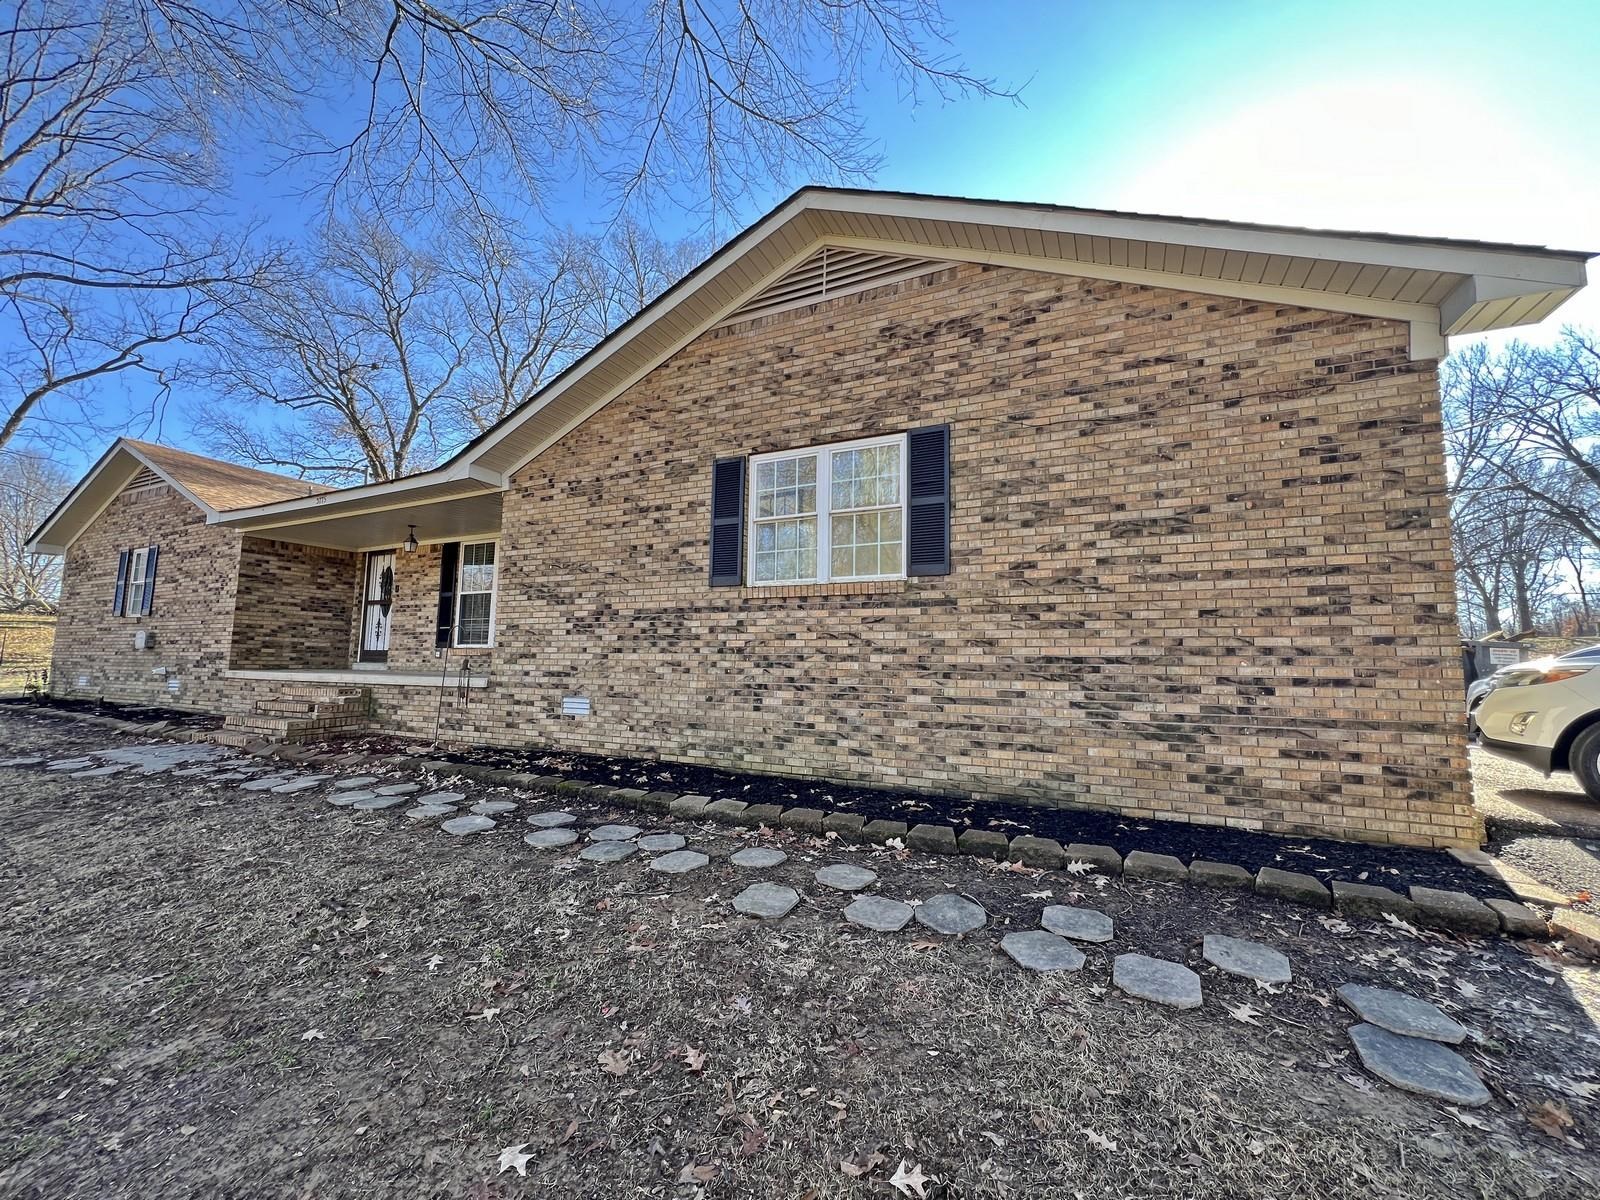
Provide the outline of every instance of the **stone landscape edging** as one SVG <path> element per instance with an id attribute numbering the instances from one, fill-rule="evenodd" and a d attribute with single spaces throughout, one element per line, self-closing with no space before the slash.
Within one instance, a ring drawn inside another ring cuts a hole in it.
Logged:
<path id="1" fill-rule="evenodd" d="M 1061 842 L 1028 834 L 1009 837 L 996 831 L 968 830 L 958 836 L 953 825 L 866 819 L 859 814 L 746 802 L 590 783 L 565 777 L 433 759 L 405 753 L 396 756 L 438 776 L 454 775 L 494 786 L 535 789 L 605 801 L 657 815 L 751 827 L 768 826 L 821 835 L 832 833 L 844 841 L 868 846 L 897 842 L 907 850 L 1016 863 L 1033 869 L 1062 870 L 1082 862 L 1097 874 L 1240 891 L 1364 919 L 1394 918 L 1416 926 L 1460 934 L 1504 936 L 1543 941 L 1558 937 L 1579 955 L 1600 961 L 1600 919 L 1564 908 L 1566 898 L 1482 851 L 1448 850 L 1457 861 L 1482 871 L 1517 894 L 1553 906 L 1553 916 L 1549 921 L 1520 901 L 1412 885 L 1407 896 L 1377 885 L 1335 879 L 1331 886 L 1310 875 L 1265 866 L 1253 874 L 1237 864 L 1195 860 L 1186 865 L 1176 857 L 1135 850 L 1124 856 L 1110 846 Z M 171 728 L 166 721 L 147 724 L 96 714 L 49 709 L 55 715 L 128 733 L 182 742 L 213 741 L 214 730 Z M 254 756 L 294 760 L 312 757 L 319 752 L 293 743 L 259 743 L 241 748 Z"/>

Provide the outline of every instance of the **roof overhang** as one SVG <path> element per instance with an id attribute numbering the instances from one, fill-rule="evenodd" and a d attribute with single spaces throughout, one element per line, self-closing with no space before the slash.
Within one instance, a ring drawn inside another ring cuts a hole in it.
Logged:
<path id="1" fill-rule="evenodd" d="M 441 468 L 410 478 L 227 513 L 213 520 L 255 532 L 348 546 L 381 529 L 387 537 L 368 539 L 367 547 L 390 542 L 399 517 L 364 524 L 365 518 L 404 509 L 415 519 L 435 503 L 506 486 L 516 471 L 707 330 L 725 321 L 824 247 L 948 262 L 976 262 L 1402 321 L 1408 325 L 1412 357 L 1430 360 L 1446 353 L 1446 337 L 1541 321 L 1585 284 L 1588 253 L 1527 246 L 1277 227 L 1036 205 L 843 189 L 805 188 L 741 233 Z"/>
<path id="2" fill-rule="evenodd" d="M 32 554 L 64 555 L 72 543 L 115 499 L 140 470 L 149 468 L 210 518 L 217 512 L 193 492 L 173 478 L 158 464 L 125 439 L 118 439 L 30 536 L 25 548 Z"/>
<path id="3" fill-rule="evenodd" d="M 246 535 L 351 551 L 389 548 L 403 543 L 414 525 L 417 539 L 426 542 L 497 536 L 501 523 L 502 480 L 476 471 L 453 472 L 444 469 L 385 484 L 376 484 L 220 514 L 210 521 L 239 530 Z"/>

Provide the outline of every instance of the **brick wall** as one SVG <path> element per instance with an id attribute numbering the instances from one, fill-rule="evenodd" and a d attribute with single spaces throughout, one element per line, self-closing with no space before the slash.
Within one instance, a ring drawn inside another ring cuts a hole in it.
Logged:
<path id="1" fill-rule="evenodd" d="M 696 761 L 747 769 L 1110 808 L 1127 814 L 1428 844 L 1467 844 L 1476 838 L 1466 787 L 1435 364 L 1408 361 L 1404 324 L 1118 284 L 971 265 L 707 333 L 520 472 L 505 504 L 494 686 L 478 712 L 461 719 L 463 737 Z M 709 467 L 716 456 L 808 446 L 946 421 L 952 424 L 954 574 L 899 583 L 767 591 L 707 587 Z M 560 698 L 590 696 L 592 718 L 560 718 Z"/>
<path id="2" fill-rule="evenodd" d="M 232 621 L 231 664 L 237 669 L 347 669 L 352 663 L 352 631 L 363 556 L 347 552 L 250 537 L 245 537 L 239 553 L 237 610 Z"/>
<path id="3" fill-rule="evenodd" d="M 65 555 L 60 616 L 53 655 L 51 689 L 55 695 L 215 710 L 225 708 L 229 691 L 221 676 L 227 665 L 240 538 L 236 532 L 206 526 L 203 513 L 168 486 L 121 494 L 84 532 Z M 112 616 L 119 550 L 159 546 L 152 612 L 144 617 Z M 133 650 L 134 631 L 142 627 L 151 632 L 152 649 Z M 163 666 L 179 681 L 179 692 L 169 692 L 166 679 L 152 672 Z"/>

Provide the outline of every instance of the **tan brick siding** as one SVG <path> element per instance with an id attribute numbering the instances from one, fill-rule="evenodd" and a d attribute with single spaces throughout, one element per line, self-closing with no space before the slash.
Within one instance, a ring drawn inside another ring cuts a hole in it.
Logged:
<path id="1" fill-rule="evenodd" d="M 238 603 L 232 626 L 230 665 L 237 669 L 345 669 L 351 665 L 352 634 L 362 555 L 246 536 L 239 555 Z"/>
<path id="2" fill-rule="evenodd" d="M 965 267 L 705 334 L 519 473 L 505 503 L 495 689 L 461 729 L 483 740 L 664 757 L 742 768 L 1113 808 L 1128 814 L 1443 845 L 1476 839 L 1466 785 L 1434 364 L 1408 362 L 1405 324 L 1000 268 Z M 707 587 L 709 470 L 714 457 L 813 445 L 948 421 L 953 425 L 954 574 L 883 587 L 764 591 Z M 556 715 L 563 694 L 590 696 L 595 715 L 576 720 Z"/>
<path id="3" fill-rule="evenodd" d="M 158 704 L 168 707 L 214 710 L 227 706 L 229 693 L 222 675 L 227 665 L 240 540 L 238 533 L 205 524 L 204 513 L 168 486 L 120 494 L 69 548 L 65 557 L 60 616 L 53 656 L 51 688 L 55 695 Z M 152 612 L 146 617 L 112 616 L 119 550 L 159 546 Z M 133 650 L 134 631 L 148 628 L 154 645 L 146 651 Z M 153 672 L 163 666 L 179 681 L 179 692 L 169 692 L 166 679 Z"/>

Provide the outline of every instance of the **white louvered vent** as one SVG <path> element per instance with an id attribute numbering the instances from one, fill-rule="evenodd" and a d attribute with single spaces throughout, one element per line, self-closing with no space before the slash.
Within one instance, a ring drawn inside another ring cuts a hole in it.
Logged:
<path id="1" fill-rule="evenodd" d="M 720 323 L 727 324 L 814 303 L 938 270 L 951 265 L 944 261 L 830 247 L 823 247 L 742 305 Z"/>
<path id="2" fill-rule="evenodd" d="M 130 480 L 124 489 L 124 493 L 143 493 L 164 486 L 165 482 L 163 478 L 148 468 L 141 468 Z"/>

